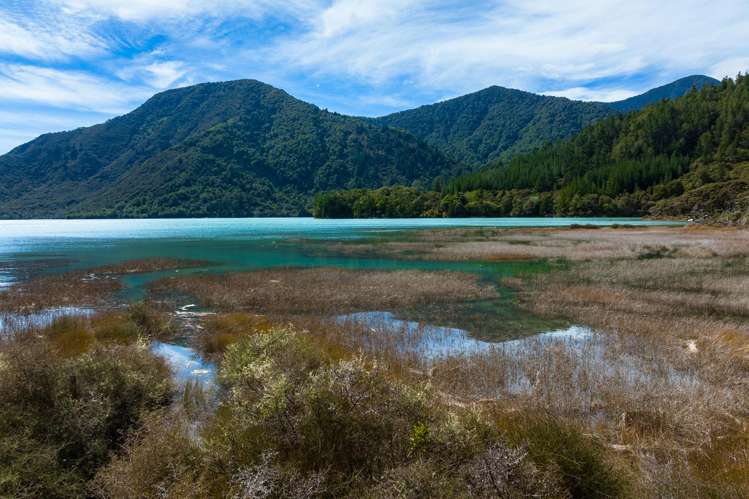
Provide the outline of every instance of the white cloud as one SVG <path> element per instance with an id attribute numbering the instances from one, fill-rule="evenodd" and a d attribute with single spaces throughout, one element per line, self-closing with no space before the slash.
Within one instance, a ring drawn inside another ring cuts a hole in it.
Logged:
<path id="1" fill-rule="evenodd" d="M 565 97 L 569 99 L 576 100 L 604 102 L 613 102 L 623 100 L 639 94 L 637 92 L 625 89 L 591 89 L 584 87 L 574 87 L 562 90 L 543 92 L 546 95 L 561 97 Z"/>
<path id="2" fill-rule="evenodd" d="M 705 73 L 720 77 L 749 69 L 749 53 L 745 41 L 749 28 L 749 3 L 745 0 L 596 0 L 231 0 L 0 0 L 0 113 L 7 102 L 26 102 L 71 109 L 97 109 L 109 114 L 127 111 L 156 91 L 197 81 L 255 77 L 337 110 L 357 114 L 403 108 L 434 101 L 438 97 L 459 95 L 495 84 L 578 99 L 608 101 L 621 99 L 688 74 Z M 319 81 L 327 91 L 311 90 Z M 0 128 L 13 129 L 13 125 L 0 123 Z"/>
<path id="3" fill-rule="evenodd" d="M 572 83 L 571 88 L 585 85 L 592 80 L 625 76 L 658 68 L 665 74 L 677 76 L 709 68 L 717 58 L 744 52 L 743 41 L 749 31 L 749 4 L 744 0 L 720 0 L 709 3 L 698 0 L 666 0 L 656 4 L 648 0 L 598 0 L 567 0 L 466 2 L 461 9 L 455 2 L 423 0 L 396 4 L 391 0 L 338 0 L 314 19 L 311 30 L 303 36 L 285 40 L 269 55 L 312 72 L 334 75 L 347 75 L 375 85 L 396 79 L 407 79 L 422 89 L 464 91 L 481 88 L 495 83 L 543 92 L 547 80 Z"/>
<path id="4" fill-rule="evenodd" d="M 717 79 L 721 79 L 725 77 L 729 77 L 733 78 L 737 76 L 739 72 L 746 74 L 749 70 L 749 57 L 736 57 L 723 60 L 713 66 L 709 69 L 709 74 Z"/>
<path id="5" fill-rule="evenodd" d="M 102 53 L 105 47 L 103 43 L 84 29 L 63 22 L 52 25 L 42 24 L 24 19 L 25 23 L 21 24 L 17 21 L 9 19 L 0 12 L 0 52 L 35 59 L 48 61 L 64 59 L 72 55 L 87 56 Z"/>
<path id="6" fill-rule="evenodd" d="M 152 93 L 149 88 L 133 87 L 94 76 L 88 73 L 79 71 L 66 71 L 21 64 L 0 64 L 0 95 L 4 101 L 20 101 L 81 110 L 88 110 L 111 114 L 126 112 L 132 108 L 135 103 L 142 101 Z"/>
<path id="7" fill-rule="evenodd" d="M 225 17 L 231 15 L 240 15 L 255 18 L 270 14 L 297 16 L 319 7 L 319 3 L 312 0 L 285 0 L 281 2 L 270 0 L 112 0 L 49 0 L 54 4 L 60 5 L 69 15 L 77 15 L 113 17 L 128 21 L 142 22 L 154 19 L 172 19 L 184 17 L 203 15 L 219 17 Z"/>
<path id="8" fill-rule="evenodd" d="M 159 89 L 163 89 L 171 86 L 186 74 L 187 70 L 184 63 L 180 61 L 169 61 L 165 62 L 155 62 L 149 65 L 144 68 L 150 76 L 147 79 L 151 86 Z"/>

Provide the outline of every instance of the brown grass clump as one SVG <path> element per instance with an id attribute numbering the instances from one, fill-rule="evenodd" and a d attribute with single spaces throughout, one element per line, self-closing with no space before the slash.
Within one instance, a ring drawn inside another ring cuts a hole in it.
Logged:
<path id="1" fill-rule="evenodd" d="M 485 261 L 507 261 L 529 259 L 564 259 L 574 261 L 601 259 L 632 259 L 664 256 L 662 248 L 666 248 L 673 253 L 667 256 L 700 257 L 718 256 L 729 257 L 746 254 L 746 249 L 749 245 L 749 230 L 688 226 L 684 227 L 638 227 L 620 228 L 488 229 L 459 229 L 423 231 L 408 235 L 408 240 L 390 240 L 369 243 L 355 242 L 334 243 L 328 246 L 329 251 L 362 256 L 385 256 L 408 259 L 428 259 L 448 261 L 480 260 Z"/>
<path id="2" fill-rule="evenodd" d="M 334 268 L 276 269 L 221 275 L 192 276 L 184 278 L 172 278 L 155 283 L 156 292 L 177 292 L 194 296 L 204 305 L 227 311 L 249 311 L 272 314 L 326 314 L 365 310 L 383 310 L 442 303 L 493 298 L 497 296 L 494 287 L 480 283 L 476 276 L 462 273 L 407 271 L 355 271 Z"/>
<path id="3" fill-rule="evenodd" d="M 123 288 L 119 278 L 123 275 L 137 273 L 145 273 L 185 268 L 204 266 L 208 263 L 203 261 L 162 258 L 152 258 L 126 261 L 121 263 L 84 270 L 78 270 L 56 274 L 36 275 L 21 281 L 0 293 L 0 310 L 17 313 L 26 313 L 54 307 L 91 307 L 100 308 L 115 305 L 114 295 Z"/>
<path id="4" fill-rule="evenodd" d="M 138 259 L 87 269 L 86 272 L 90 274 L 109 274 L 120 275 L 142 273 L 147 273 L 171 270 L 204 267 L 210 264 L 210 262 L 199 260 L 164 258 L 148 258 L 146 259 Z"/>
<path id="5" fill-rule="evenodd" d="M 111 298 L 113 294 L 121 289 L 121 284 L 117 279 L 109 278 L 92 278 L 82 273 L 75 272 L 33 278 L 29 281 L 19 283 L 0 293 L 0 310 L 21 313 L 38 311 L 46 308 L 76 306 L 81 307 L 85 306 L 100 307 L 111 305 Z"/>
<path id="6" fill-rule="evenodd" d="M 142 303 L 137 303 L 129 306 L 124 312 L 102 312 L 91 317 L 71 316 L 63 316 L 53 321 L 51 325 L 39 331 L 43 336 L 49 339 L 50 343 L 60 355 L 67 357 L 79 355 L 90 351 L 98 345 L 131 345 L 140 340 L 155 339 L 171 335 L 173 326 L 170 317 Z"/>
<path id="7" fill-rule="evenodd" d="M 235 312 L 211 316 L 204 322 L 204 330 L 199 337 L 200 350 L 207 355 L 223 354 L 229 345 L 235 343 L 248 334 L 252 334 L 266 332 L 272 329 L 273 325 L 267 317 L 254 314 Z"/>

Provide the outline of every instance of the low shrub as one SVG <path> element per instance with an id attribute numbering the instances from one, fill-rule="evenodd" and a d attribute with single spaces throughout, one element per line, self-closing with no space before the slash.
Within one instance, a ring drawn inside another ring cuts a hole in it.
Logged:
<path id="1" fill-rule="evenodd" d="M 129 431 L 139 426 L 145 412 L 169 405 L 172 395 L 172 384 L 169 370 L 162 360 L 154 357 L 146 350 L 133 346 L 106 346 L 96 344 L 93 336 L 74 320 L 58 322 L 47 336 L 30 334 L 3 341 L 0 345 L 0 444 L 3 450 L 1 461 L 0 496 L 27 497 L 73 497 L 83 495 L 86 481 L 103 465 L 107 463 L 112 452 L 120 446 Z M 80 341 L 81 335 L 91 335 L 84 341 Z"/>
<path id="2" fill-rule="evenodd" d="M 508 441 L 515 446 L 522 446 L 527 449 L 528 457 L 541 468 L 559 477 L 561 487 L 573 498 L 621 497 L 627 489 L 627 474 L 609 458 L 604 447 L 590 437 L 583 434 L 579 427 L 542 415 L 518 414 L 510 416 L 501 416 L 498 424 Z"/>

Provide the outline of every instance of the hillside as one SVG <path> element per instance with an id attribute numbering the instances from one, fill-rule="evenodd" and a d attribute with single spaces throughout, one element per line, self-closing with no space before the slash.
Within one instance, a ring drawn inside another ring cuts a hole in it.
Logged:
<path id="1" fill-rule="evenodd" d="M 720 81 L 710 77 L 701 75 L 694 75 L 679 79 L 669 84 L 652 89 L 642 94 L 621 101 L 609 103 L 609 106 L 618 111 L 625 112 L 640 110 L 649 105 L 665 99 L 675 99 L 687 94 L 693 87 L 700 89 L 705 85 L 719 85 Z"/>
<path id="2" fill-rule="evenodd" d="M 726 79 L 718 86 L 707 85 L 675 100 L 662 101 L 637 112 L 609 117 L 587 128 L 572 139 L 543 147 L 534 152 L 497 163 L 493 167 L 454 179 L 439 192 L 425 192 L 411 188 L 387 188 L 374 191 L 348 191 L 318 196 L 314 210 L 318 216 L 387 216 L 394 211 L 400 216 L 442 216 L 647 215 L 708 218 L 743 223 L 749 222 L 749 77 L 740 75 L 736 80 Z"/>
<path id="3" fill-rule="evenodd" d="M 546 143 L 570 137 L 588 124 L 615 113 L 606 104 L 575 101 L 563 98 L 544 96 L 522 91 L 493 86 L 478 92 L 442 102 L 378 118 L 375 122 L 409 131 L 454 159 L 459 159 L 473 165 L 480 165 L 495 159 L 529 151 Z"/>
<path id="4" fill-rule="evenodd" d="M 306 212 L 312 193 L 333 188 L 373 187 L 427 181 L 440 174 L 459 171 L 455 163 L 406 132 L 376 126 L 365 121 L 328 112 L 293 98 L 284 92 L 254 80 L 240 81 L 205 84 L 159 93 L 133 112 L 96 126 L 42 136 L 0 157 L 0 217 L 112 216 L 117 217 L 298 215 Z"/>
<path id="5" fill-rule="evenodd" d="M 546 96 L 495 86 L 457 98 L 378 118 L 376 122 L 409 131 L 453 158 L 474 165 L 482 165 L 497 159 L 507 159 L 515 155 L 531 151 L 541 146 L 571 137 L 587 126 L 603 118 L 617 113 L 638 110 L 664 99 L 674 99 L 684 95 L 694 86 L 700 88 L 705 84 L 715 85 L 721 82 L 705 76 L 690 76 L 619 102 L 603 103 L 575 101 L 564 98 Z"/>

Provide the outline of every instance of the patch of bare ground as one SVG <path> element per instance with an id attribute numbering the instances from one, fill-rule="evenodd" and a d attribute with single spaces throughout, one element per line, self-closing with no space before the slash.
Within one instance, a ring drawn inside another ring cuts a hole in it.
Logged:
<path id="1" fill-rule="evenodd" d="M 310 269 L 274 269 L 219 275 L 205 275 L 163 279 L 153 285 L 153 292 L 187 294 L 193 296 L 203 305 L 221 310 L 234 311 L 250 311 L 273 314 L 328 314 L 356 311 L 398 309 L 417 306 L 496 298 L 498 292 L 490 285 L 480 283 L 477 276 L 455 272 L 393 271 L 356 271 L 333 268 L 314 268 Z"/>

